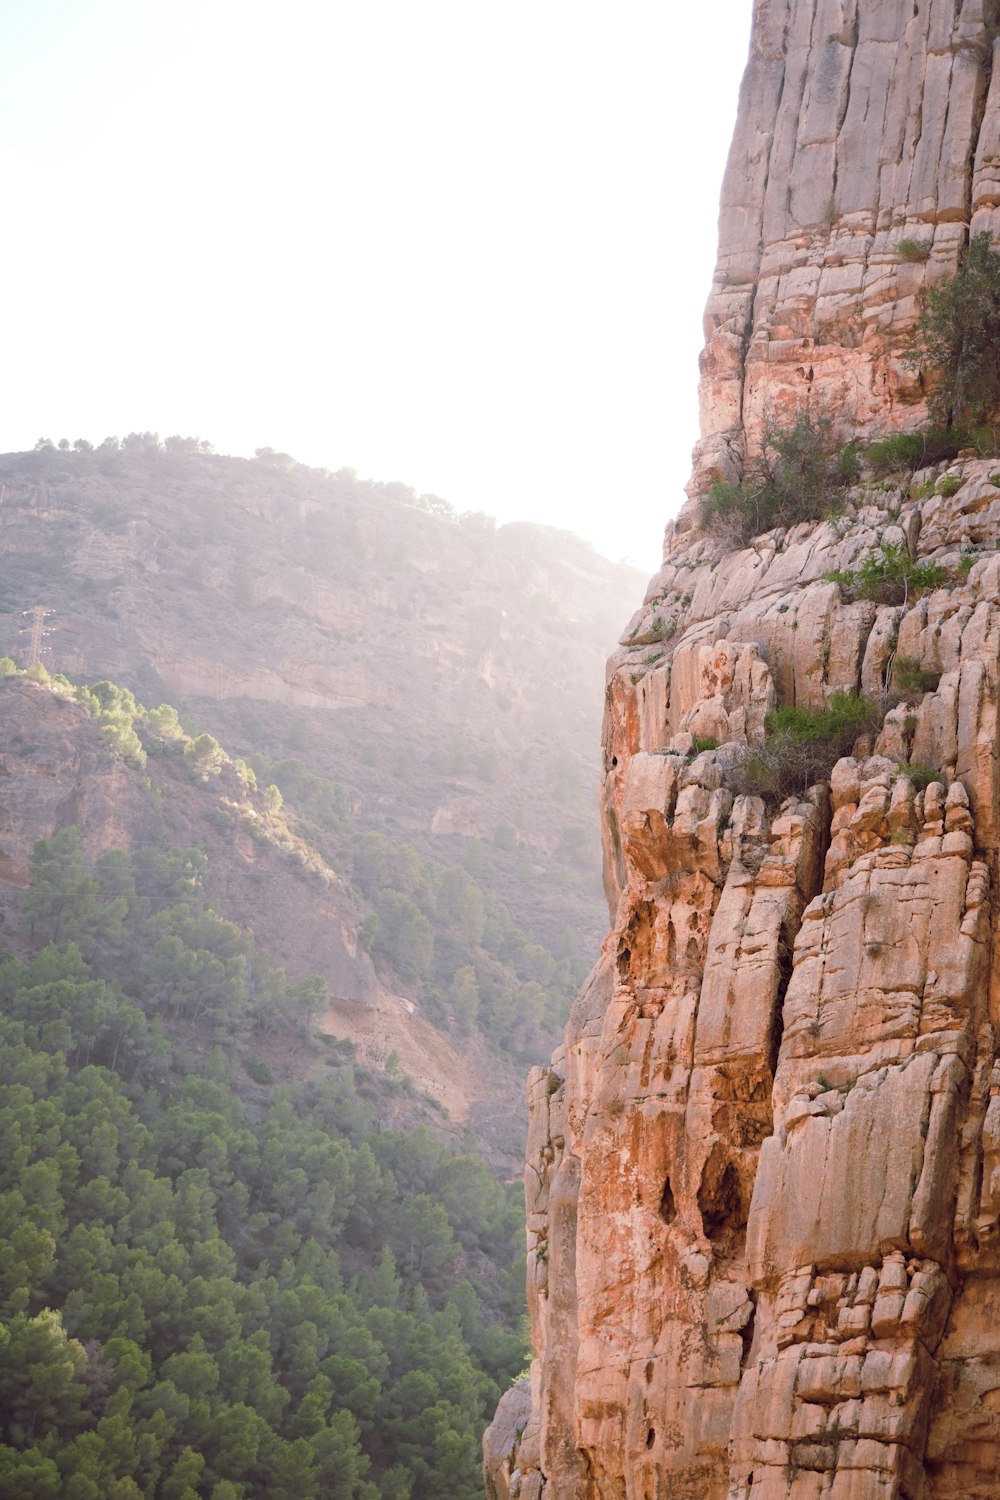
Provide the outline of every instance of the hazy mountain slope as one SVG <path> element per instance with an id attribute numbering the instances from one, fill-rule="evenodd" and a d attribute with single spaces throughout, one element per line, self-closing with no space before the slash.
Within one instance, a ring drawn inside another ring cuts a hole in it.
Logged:
<path id="1" fill-rule="evenodd" d="M 498 822 L 513 822 L 524 846 L 547 861 L 568 831 L 577 838 L 572 864 L 597 868 L 593 810 L 604 658 L 622 615 L 640 595 L 640 574 L 609 563 L 573 537 L 528 525 L 500 528 L 480 516 L 457 520 L 419 509 L 413 492 L 266 462 L 138 449 L 65 454 L 52 450 L 0 458 L 0 546 L 4 560 L 0 649 L 22 656 L 22 611 L 39 603 L 52 608 L 47 663 L 75 678 L 111 677 L 147 702 L 172 701 L 239 752 L 292 753 L 357 790 L 370 821 L 427 834 L 493 837 Z M 509 882 L 507 895 L 536 923 L 571 923 L 581 935 L 598 938 L 604 915 L 592 890 L 556 891 L 551 881 Z"/>
<path id="2" fill-rule="evenodd" d="M 605 561 L 573 537 L 530 526 L 495 527 L 483 517 L 457 518 L 406 490 L 308 471 L 276 455 L 252 461 L 140 446 L 65 453 L 52 449 L 0 458 L 0 649 L 26 660 L 31 607 L 48 607 L 45 663 L 76 681 L 112 678 L 150 705 L 172 701 L 196 731 L 211 731 L 284 793 L 286 819 L 325 870 L 325 883 L 279 859 L 280 879 L 260 867 L 261 849 L 229 810 L 211 809 L 182 766 L 151 760 L 146 772 L 169 809 L 170 841 L 211 847 L 213 895 L 223 913 L 247 927 L 292 977 L 315 970 L 327 980 L 334 1003 L 322 1025 L 357 1042 L 366 1061 L 381 1065 L 394 1052 L 419 1084 L 444 1103 L 457 1123 L 484 1113 L 483 1093 L 497 1094 L 507 1136 L 519 1087 L 508 1060 L 536 1058 L 556 1033 L 569 999 L 592 960 L 604 918 L 593 807 L 604 656 L 615 619 L 636 597 L 637 574 Z M 88 759 L 86 719 L 62 742 L 76 711 L 43 701 L 22 682 L 13 699 L 38 726 L 7 720 L 5 746 L 30 782 L 45 759 L 52 765 L 47 797 L 9 785 L 6 844 L 22 875 L 33 839 L 80 820 L 89 849 L 165 837 L 135 785 L 123 794 L 121 763 Z M 214 796 L 238 805 L 249 795 L 240 779 L 224 768 Z M 431 925 L 432 951 L 420 956 L 399 922 Z M 17 753 L 14 735 L 46 745 L 42 757 Z"/>
<path id="3" fill-rule="evenodd" d="M 345 882 L 335 877 L 317 853 L 290 833 L 282 813 L 270 815 L 262 794 L 246 784 L 230 761 L 204 777 L 179 753 L 171 753 L 145 729 L 142 736 L 149 752 L 144 768 L 130 766 L 102 734 L 102 726 L 67 694 L 17 676 L 0 680 L 0 906 L 5 940 L 18 951 L 30 950 L 30 937 L 16 917 L 20 892 L 29 885 L 32 845 L 66 828 L 79 826 L 85 855 L 92 860 L 113 849 L 131 851 L 198 846 L 207 856 L 206 894 L 216 912 L 245 929 L 293 983 L 318 973 L 337 1000 L 337 1019 L 328 1029 L 357 1037 L 361 1060 L 381 1067 L 392 1050 L 398 1052 L 418 1089 L 444 1106 L 458 1128 L 487 1109 L 478 1103 L 500 1089 L 515 1092 L 519 1081 L 474 1033 L 459 1038 L 457 1047 L 380 985 L 368 954 L 357 939 L 358 908 Z M 250 1040 L 281 1076 L 302 1076 L 316 1061 L 306 1045 L 282 1036 L 279 1053 L 258 1037 Z M 504 1139 L 490 1139 L 500 1162 L 511 1145 L 509 1128 Z"/>

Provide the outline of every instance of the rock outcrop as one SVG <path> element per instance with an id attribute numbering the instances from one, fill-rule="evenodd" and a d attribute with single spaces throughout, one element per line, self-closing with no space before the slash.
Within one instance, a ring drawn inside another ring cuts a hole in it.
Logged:
<path id="1" fill-rule="evenodd" d="M 764 423 L 805 407 L 830 415 L 846 433 L 877 433 L 912 426 L 925 416 L 921 373 L 899 359 L 900 337 L 916 316 L 918 294 L 926 284 L 954 271 L 968 234 L 1000 228 L 1000 70 L 992 67 L 999 21 L 996 0 L 756 0 L 750 57 L 722 196 L 719 261 L 706 312 L 701 387 L 702 440 L 695 456 L 694 490 L 713 474 L 730 474 L 759 442 Z M 900 258 L 899 245 L 914 241 L 913 258 Z"/>
<path id="2" fill-rule="evenodd" d="M 529 1287 L 536 1350 L 532 1408 L 503 1497 L 717 1500 L 995 1496 L 1000 1456 L 993 1405 L 1000 1390 L 1000 1345 L 987 1311 L 1000 1296 L 1000 1077 L 991 938 L 1000 816 L 996 721 L 1000 659 L 1000 492 L 981 460 L 952 464 L 958 494 L 915 499 L 892 490 L 840 521 L 773 534 L 750 550 L 713 561 L 703 540 L 672 554 L 610 667 L 603 820 L 615 924 L 550 1067 L 531 1074 L 527 1172 Z M 920 659 L 936 687 L 888 710 L 881 730 L 831 767 L 829 780 L 774 807 L 733 787 L 735 765 L 764 740 L 764 715 L 775 702 L 820 705 L 839 689 L 883 697 L 895 658 Z M 843 603 L 831 572 L 905 536 L 948 582 L 905 604 Z"/>
<path id="3" fill-rule="evenodd" d="M 602 814 L 611 932 L 549 1067 L 532 1072 L 526 1169 L 529 1298 L 535 1347 L 529 1415 L 519 1390 L 506 1398 L 487 1444 L 488 1487 L 499 1500 L 978 1500 L 1000 1494 L 1000 1001 L 992 941 L 1000 846 L 1000 763 L 996 745 L 1000 634 L 1000 463 L 968 456 L 898 482 L 856 487 L 838 518 L 773 532 L 728 554 L 688 513 L 608 669 Z M 990 69 L 996 17 L 975 0 L 878 0 L 869 6 L 757 0 L 752 51 L 723 201 L 720 273 L 708 310 L 701 442 L 692 491 L 754 449 L 768 411 L 828 416 L 849 435 L 895 430 L 925 416 L 924 393 L 896 353 L 924 277 L 952 270 L 970 228 L 992 228 L 997 196 L 990 186 L 999 121 Z M 878 717 L 815 783 L 757 793 L 746 768 L 767 751 L 767 715 L 777 706 L 820 709 L 840 693 L 863 695 Z M 928 587 L 854 600 L 834 577 L 888 548 L 936 567 Z M 892 248 L 906 234 L 932 243 L 929 261 L 903 264 Z"/>

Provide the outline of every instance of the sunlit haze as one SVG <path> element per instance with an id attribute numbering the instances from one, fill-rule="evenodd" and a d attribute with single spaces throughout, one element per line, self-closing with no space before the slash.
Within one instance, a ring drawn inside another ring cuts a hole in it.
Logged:
<path id="1" fill-rule="evenodd" d="M 0 94 L 7 288 L 1 448 L 147 429 L 208 437 L 220 452 L 249 454 L 266 444 L 308 463 L 406 483 L 467 509 L 574 529 L 609 555 L 656 567 L 664 522 L 679 507 L 696 431 L 697 349 L 714 256 L 719 188 L 747 43 L 751 0 L 721 0 L 706 10 L 651 0 L 504 0 L 290 0 L 282 5 L 221 0 L 7 0 Z"/>

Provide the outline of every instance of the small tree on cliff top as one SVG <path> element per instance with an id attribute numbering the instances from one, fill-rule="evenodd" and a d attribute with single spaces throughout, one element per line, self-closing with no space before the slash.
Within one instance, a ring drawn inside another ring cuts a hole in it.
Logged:
<path id="1" fill-rule="evenodd" d="M 1000 408 L 1000 257 L 988 232 L 973 236 L 964 253 L 959 270 L 954 276 L 927 291 L 925 307 L 918 321 L 904 359 L 910 364 L 929 367 L 939 381 L 928 403 L 933 419 L 942 423 L 978 424 L 984 422 Z"/>

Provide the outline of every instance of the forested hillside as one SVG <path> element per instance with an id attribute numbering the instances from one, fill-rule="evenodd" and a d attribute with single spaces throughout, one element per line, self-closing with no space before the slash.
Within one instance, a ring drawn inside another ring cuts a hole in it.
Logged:
<path id="1" fill-rule="evenodd" d="M 605 918 L 593 815 L 604 656 L 640 593 L 638 574 L 607 562 L 574 537 L 528 525 L 501 527 L 482 516 L 457 516 L 436 497 L 307 468 L 266 449 L 253 461 L 216 457 L 194 441 L 133 434 L 123 442 L 50 446 L 0 459 L 0 648 L 25 665 L 32 609 L 46 608 L 43 663 L 77 682 L 107 679 L 148 706 L 174 706 L 190 739 L 208 734 L 251 770 L 293 835 L 321 856 L 352 908 L 342 919 L 358 936 L 364 963 L 310 961 L 329 981 L 331 1004 L 325 1023 L 377 1064 L 410 1050 L 417 1019 L 458 1042 L 475 1037 L 518 1068 L 547 1054 L 599 942 Z M 273 956 L 292 970 L 309 939 L 307 913 L 286 923 Z M 219 773 L 209 753 L 203 767 L 207 779 Z M 463 1088 L 454 1071 L 442 1090 Z"/>
<path id="2" fill-rule="evenodd" d="M 592 816 L 604 650 L 637 594 L 636 579 L 567 536 L 455 515 L 432 497 L 315 472 L 266 451 L 253 461 L 218 459 L 197 443 L 132 440 L 0 458 L 0 888 L 0 1494 L 51 1500 L 473 1500 L 481 1494 L 479 1436 L 499 1396 L 525 1362 L 523 1203 L 519 1184 L 523 1066 L 547 1050 L 595 953 L 604 913 Z"/>
<path id="3" fill-rule="evenodd" d="M 302 1086 L 248 1088 L 241 1064 L 262 1081 L 268 1072 L 241 1044 L 260 1027 L 308 1027 L 316 1002 L 310 981 L 289 985 L 245 933 L 215 915 L 204 899 L 205 857 L 196 851 L 109 852 L 88 868 L 75 829 L 39 844 L 22 915 L 36 952 L 0 963 L 0 1186 L 1 1194 L 0 1491 L 4 1496 L 105 1500 L 267 1497 L 406 1500 L 479 1495 L 478 1439 L 487 1411 L 525 1358 L 520 1333 L 522 1215 L 519 1188 L 500 1186 L 476 1157 L 443 1151 L 426 1131 L 379 1130 L 379 1085 L 362 1087 L 335 1044 L 318 1073 Z M 185 1034 L 214 1043 L 197 1062 Z"/>

